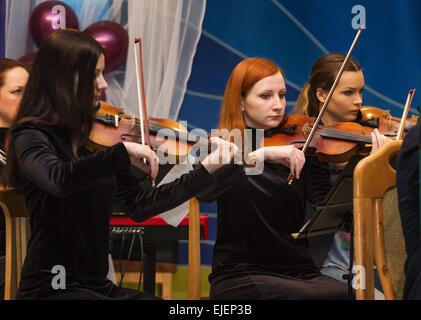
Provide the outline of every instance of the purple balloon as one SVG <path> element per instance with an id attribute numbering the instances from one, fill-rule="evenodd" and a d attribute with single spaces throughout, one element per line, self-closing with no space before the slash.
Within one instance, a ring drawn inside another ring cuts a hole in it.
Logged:
<path id="1" fill-rule="evenodd" d="M 127 31 L 120 25 L 111 21 L 102 21 L 92 24 L 83 31 L 88 34 L 98 41 L 104 49 L 105 62 L 106 66 L 104 71 L 105 73 L 113 71 L 120 67 L 127 59 L 128 48 L 129 40 Z"/>
<path id="2" fill-rule="evenodd" d="M 35 58 L 36 54 L 37 53 L 29 53 L 19 58 L 18 60 L 23 63 L 28 65 L 32 65 L 32 64 Z"/>
<path id="3" fill-rule="evenodd" d="M 29 24 L 30 31 L 35 44 L 39 47 L 42 42 L 52 33 L 60 29 L 66 29 L 68 28 L 79 29 L 79 24 L 77 16 L 71 8 L 66 4 L 60 1 L 48 1 L 40 3 L 31 14 Z"/>

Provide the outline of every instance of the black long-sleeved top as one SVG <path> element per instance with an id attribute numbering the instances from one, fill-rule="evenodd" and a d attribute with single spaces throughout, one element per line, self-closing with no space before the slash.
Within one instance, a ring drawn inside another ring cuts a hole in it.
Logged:
<path id="1" fill-rule="evenodd" d="M 419 137 L 420 131 L 419 124 L 410 129 L 404 138 L 398 158 L 397 167 L 397 185 L 399 209 L 401 220 L 407 255 L 405 266 L 406 279 L 404 287 L 403 299 L 421 299 L 421 263 L 420 240 L 420 204 L 419 181 L 419 155 L 420 141 Z"/>
<path id="2" fill-rule="evenodd" d="M 249 268 L 285 274 L 294 275 L 318 272 L 311 257 L 306 240 L 295 240 L 290 234 L 298 232 L 303 225 L 305 218 L 306 199 L 315 204 L 320 203 L 324 198 L 331 185 L 329 177 L 328 165 L 313 158 L 308 158 L 299 179 L 294 181 L 290 187 L 287 182 L 290 169 L 282 165 L 265 162 L 263 173 L 259 175 L 246 175 L 242 167 L 233 164 L 223 167 L 213 174 L 215 182 L 204 191 L 197 195 L 199 200 L 208 202 L 216 201 L 218 206 L 217 219 L 217 237 L 214 248 L 211 280 L 217 276 L 227 276 L 241 266 L 245 266 Z"/>
<path id="3" fill-rule="evenodd" d="M 178 205 L 192 197 L 199 191 L 212 182 L 212 178 L 205 168 L 199 165 L 192 171 L 173 182 L 145 192 L 129 171 L 130 160 L 124 145 L 120 143 L 101 151 L 90 153 L 84 149 L 79 150 L 79 157 L 75 158 L 71 151 L 71 147 L 62 131 L 57 127 L 47 126 L 37 122 L 29 121 L 19 125 L 13 131 L 21 183 L 30 215 L 31 233 L 26 257 L 22 272 L 19 292 L 40 288 L 51 289 L 52 269 L 54 265 L 61 265 L 65 268 L 67 286 L 100 286 L 104 284 L 108 270 L 108 244 L 109 222 L 114 194 L 118 196 L 126 207 L 126 211 L 135 221 L 142 221 Z"/>

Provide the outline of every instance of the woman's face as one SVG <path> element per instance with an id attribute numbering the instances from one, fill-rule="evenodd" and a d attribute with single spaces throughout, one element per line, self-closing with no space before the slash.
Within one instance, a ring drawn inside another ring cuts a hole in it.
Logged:
<path id="1" fill-rule="evenodd" d="M 25 69 L 21 67 L 16 67 L 9 70 L 4 73 L 4 81 L 3 85 L 0 89 L 0 127 L 10 127 L 10 126 L 16 118 L 20 102 L 28 79 L 29 75 Z"/>
<path id="2" fill-rule="evenodd" d="M 103 54 L 102 53 L 98 60 L 95 72 L 95 77 L 96 75 L 94 86 L 94 106 L 97 106 L 100 101 L 103 94 L 108 88 L 108 85 L 104 77 L 103 72 L 105 68 L 105 58 Z"/>
<path id="3" fill-rule="evenodd" d="M 324 124 L 328 125 L 338 122 L 349 122 L 355 120 L 362 105 L 362 93 L 365 85 L 364 78 L 362 71 L 344 71 L 333 94 L 326 110 L 322 118 Z M 317 91 L 317 96 L 322 107 L 329 93 L 319 88 Z"/>
<path id="4" fill-rule="evenodd" d="M 270 129 L 278 126 L 282 120 L 284 114 L 286 103 L 285 95 L 286 91 L 285 82 L 281 72 L 278 71 L 277 73 L 262 79 L 254 84 L 252 88 L 249 89 L 242 101 L 242 110 L 244 113 L 244 119 L 246 126 L 258 129 Z"/>

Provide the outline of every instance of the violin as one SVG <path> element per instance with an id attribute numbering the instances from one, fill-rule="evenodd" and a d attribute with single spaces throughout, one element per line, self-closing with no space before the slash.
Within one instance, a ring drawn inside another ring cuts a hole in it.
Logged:
<path id="1" fill-rule="evenodd" d="M 140 143 L 142 139 L 141 124 L 140 120 L 133 116 L 125 114 L 122 109 L 101 101 L 100 107 L 95 116 L 91 132 L 86 147 L 91 150 L 100 150 L 113 145 L 119 142 L 135 142 Z M 150 147 L 156 151 L 159 158 L 166 157 L 173 157 L 173 163 L 180 163 L 185 160 L 193 145 L 197 144 L 204 147 L 208 150 L 209 145 L 206 137 L 197 136 L 189 133 L 187 129 L 178 122 L 170 119 L 153 118 L 149 118 L 147 123 L 150 134 Z M 147 121 L 144 121 L 145 126 Z"/>
<path id="2" fill-rule="evenodd" d="M 364 126 L 354 122 L 340 122 L 333 125 L 318 125 L 306 151 L 306 155 L 312 155 L 323 161 L 333 163 L 342 163 L 348 161 L 352 155 L 368 151 L 367 144 L 372 144 L 371 135 L 366 135 Z M 272 146 L 293 145 L 301 149 L 305 144 L 315 124 L 315 118 L 302 115 L 289 115 L 285 114 L 286 120 L 276 133 L 269 137 L 264 138 L 263 143 L 265 147 Z"/>
<path id="3" fill-rule="evenodd" d="M 377 128 L 384 135 L 388 137 L 393 138 L 397 136 L 401 120 L 402 119 L 395 117 L 391 116 L 390 111 L 371 106 L 364 106 L 360 109 L 362 116 L 361 120 L 359 123 L 365 127 L 365 134 L 368 134 L 373 130 L 369 128 Z M 418 120 L 418 116 L 411 115 L 413 117 L 407 119 L 404 128 L 405 132 L 417 124 Z"/>
<path id="4" fill-rule="evenodd" d="M 361 108 L 362 117 L 360 122 L 339 122 L 333 125 L 318 125 L 312 140 L 311 140 L 307 150 L 306 155 L 316 155 L 320 160 L 333 163 L 342 163 L 348 161 L 352 155 L 359 153 L 368 153 L 369 149 L 367 145 L 372 143 L 371 136 L 371 132 L 376 128 L 383 134 L 391 138 L 402 139 L 405 132 L 417 124 L 418 117 L 414 116 L 406 120 L 403 131 L 402 124 L 402 119 L 391 116 L 389 110 L 384 110 L 374 107 L 367 106 Z M 315 118 L 302 115 L 293 115 L 289 116 L 286 114 L 286 119 L 278 130 L 279 132 L 270 137 L 264 138 L 264 146 L 276 146 L 292 144 L 299 148 L 303 147 L 315 123 Z M 410 104 L 409 101 L 405 107 L 405 113 L 409 110 Z M 409 92 L 413 96 L 413 90 Z M 400 135 L 400 128 L 402 132 Z"/>

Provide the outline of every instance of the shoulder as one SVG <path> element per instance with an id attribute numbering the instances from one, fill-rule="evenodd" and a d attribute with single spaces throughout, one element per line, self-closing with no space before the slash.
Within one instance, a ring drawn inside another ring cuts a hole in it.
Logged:
<path id="1" fill-rule="evenodd" d="M 17 124 L 11 131 L 11 134 L 17 145 L 26 144 L 30 144 L 34 145 L 41 142 L 44 143 L 54 140 L 55 134 L 54 130 L 46 124 L 36 121 L 28 121 Z"/>

